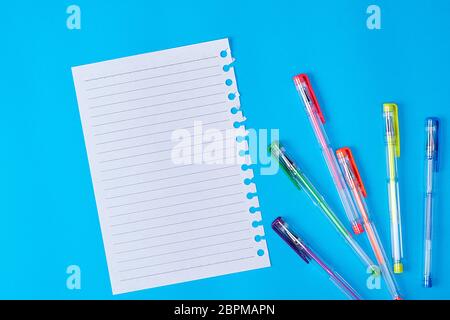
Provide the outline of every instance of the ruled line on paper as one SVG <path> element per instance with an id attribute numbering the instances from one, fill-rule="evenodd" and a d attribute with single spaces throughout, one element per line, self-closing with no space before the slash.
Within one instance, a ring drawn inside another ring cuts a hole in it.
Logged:
<path id="1" fill-rule="evenodd" d="M 151 192 L 156 191 L 165 190 L 183 186 L 188 186 L 200 183 L 208 182 L 218 180 L 234 177 L 241 176 L 241 174 L 231 174 L 233 175 L 222 176 L 218 177 L 210 178 L 203 180 L 192 182 L 179 184 L 168 186 L 150 189 L 145 190 L 137 192 L 127 193 L 105 198 L 107 200 L 125 197 L 137 195 Z"/>
<path id="2" fill-rule="evenodd" d="M 175 244 L 179 244 L 181 242 L 178 240 L 176 241 L 170 242 L 166 242 L 161 244 L 143 247 L 140 247 L 127 250 L 121 251 L 116 252 L 116 254 L 121 254 L 139 251 L 150 249 L 163 246 L 167 246 Z M 248 222 L 248 219 L 244 219 L 242 220 L 234 221 L 226 223 L 220 225 L 216 225 L 203 227 L 203 229 L 209 229 L 221 227 L 244 222 Z M 192 238 L 188 239 L 184 239 L 185 242 L 193 241 L 197 240 L 210 238 L 216 236 L 222 236 L 222 234 L 216 234 L 218 233 L 211 235 L 204 235 L 200 237 Z"/>
<path id="3" fill-rule="evenodd" d="M 209 226 L 204 227 L 186 230 L 181 230 L 176 232 L 172 232 L 172 233 L 153 236 L 124 241 L 120 242 L 114 243 L 114 245 L 118 245 L 127 244 L 132 242 L 145 241 L 143 240 L 156 239 L 162 237 L 171 236 L 173 235 L 186 233 L 194 231 L 203 230 L 211 227 Z M 191 222 L 207 220 L 228 215 L 234 215 L 238 213 L 242 213 L 242 210 L 237 212 L 229 213 L 205 218 L 201 218 L 189 221 L 176 223 L 176 224 L 165 225 L 159 227 L 164 227 L 183 224 Z M 158 227 L 153 227 L 149 229 L 148 228 L 137 230 L 139 231 L 132 231 L 124 233 L 118 234 L 113 234 L 113 236 L 128 234 L 138 232 L 160 228 Z M 246 231 L 250 228 L 244 228 L 246 229 L 236 230 L 221 234 L 215 234 L 214 236 L 229 234 L 239 232 Z M 242 220 L 238 222 L 248 221 L 246 220 Z"/>
<path id="4" fill-rule="evenodd" d="M 99 143 L 97 143 L 97 145 L 109 143 L 113 143 L 115 142 L 127 140 L 149 136 L 163 133 L 172 132 L 173 130 L 172 128 L 171 130 L 167 130 L 156 132 L 149 133 L 141 135 L 111 140 Z M 221 123 L 230 122 L 230 120 L 231 119 L 227 118 L 226 119 L 203 123 L 203 126 L 211 124 Z M 189 126 L 188 126 L 180 128 L 178 129 L 190 129 L 194 127 L 191 125 Z"/>
<path id="5" fill-rule="evenodd" d="M 121 132 L 126 131 L 143 128 L 151 126 L 164 124 L 174 122 L 181 121 L 189 119 L 200 119 L 200 117 L 204 116 L 220 114 L 226 114 L 230 112 L 228 111 L 218 111 L 210 113 L 199 115 L 194 115 L 194 116 L 177 119 L 151 124 L 142 125 L 133 127 L 114 130 L 113 131 L 105 132 L 94 134 L 94 136 L 98 136 Z M 175 130 L 174 129 L 173 127 L 170 131 L 171 131 Z"/>
<path id="6" fill-rule="evenodd" d="M 125 263 L 133 261 L 142 260 L 161 256 L 170 254 L 174 254 L 182 252 L 187 252 L 195 250 L 209 248 L 217 246 L 225 245 L 243 241 L 248 241 L 252 239 L 251 237 L 245 237 L 245 238 L 228 241 L 214 244 L 210 244 L 202 246 L 199 246 L 187 249 L 173 251 L 154 255 L 135 258 L 123 260 L 119 260 L 118 263 Z"/>
<path id="7" fill-rule="evenodd" d="M 166 67 L 184 64 L 201 61 L 203 60 L 207 60 L 215 58 L 219 58 L 216 56 L 211 56 L 209 57 L 191 60 L 180 62 L 169 64 L 152 67 L 130 71 L 119 73 L 108 75 L 83 80 L 86 82 L 89 82 L 108 78 L 113 77 L 137 73 L 145 71 L 158 69 Z"/>
<path id="8" fill-rule="evenodd" d="M 182 150 L 185 148 L 183 147 L 174 147 L 172 146 L 171 148 L 147 152 L 125 156 L 124 156 L 117 158 L 105 159 L 98 162 L 101 163 L 106 163 L 119 160 L 130 159 L 136 157 L 167 152 L 170 151 L 177 151 Z M 235 136 L 232 136 L 228 137 L 222 141 L 226 145 L 227 145 L 232 141 L 233 141 L 237 140 Z M 190 145 L 190 147 L 194 147 L 207 144 L 207 142 L 202 141 L 199 143 L 195 143 Z M 222 151 L 228 148 L 230 149 L 236 147 L 237 150 L 237 145 L 233 145 L 230 147 L 228 146 L 228 147 L 220 149 L 215 149 L 215 151 Z M 165 142 L 173 142 L 170 138 Z M 131 148 L 125 148 L 125 150 L 129 149 Z M 115 151 L 119 151 L 121 150 L 117 150 Z M 145 143 L 144 146 L 146 145 Z"/>
<path id="9" fill-rule="evenodd" d="M 221 102 L 205 104 L 200 106 L 193 106 L 185 108 L 178 109 L 176 110 L 157 113 L 155 113 L 143 116 L 130 118 L 123 119 L 92 125 L 92 127 L 96 127 L 113 124 L 129 121 L 135 120 L 139 120 L 145 118 L 163 115 L 166 114 L 177 113 L 181 111 L 192 110 L 222 104 L 223 104 L 227 101 L 219 101 Z"/>
<path id="10" fill-rule="evenodd" d="M 121 279 L 121 281 L 127 281 L 140 279 L 150 277 L 161 275 L 169 273 L 184 271 L 190 270 L 192 269 L 206 267 L 220 264 L 234 262 L 236 261 L 247 260 L 255 257 L 254 256 L 253 254 L 252 256 L 250 256 L 239 258 L 228 260 L 222 261 L 206 264 L 194 266 L 186 268 L 179 269 L 163 272 L 146 275 L 137 277 Z"/>
<path id="11" fill-rule="evenodd" d="M 227 169 L 233 167 L 233 165 L 229 165 L 229 166 L 222 167 L 205 170 L 204 170 L 193 172 L 182 174 L 183 175 L 179 174 L 178 175 L 161 178 L 148 180 L 137 183 L 121 185 L 105 189 L 106 191 L 113 190 L 119 188 L 134 186 L 138 184 L 144 184 L 152 182 L 160 181 L 175 178 L 183 177 L 198 174 L 215 171 Z"/>
<path id="12" fill-rule="evenodd" d="M 150 89 L 159 88 L 171 85 L 189 82 L 199 80 L 206 79 L 214 77 L 223 76 L 223 75 L 224 74 L 221 73 L 217 74 L 211 75 L 190 79 L 181 81 L 177 81 L 158 85 L 150 86 L 123 91 L 115 92 L 110 93 L 105 95 L 93 96 L 87 99 L 91 100 L 108 97 L 124 94 L 136 92 Z"/>
<path id="13" fill-rule="evenodd" d="M 229 197 L 237 195 L 241 195 L 240 191 L 235 193 L 227 194 L 226 194 L 219 196 L 211 197 L 207 198 L 203 198 L 199 200 L 188 201 L 186 202 L 182 202 L 165 206 L 162 206 L 154 208 L 149 208 L 144 210 L 122 213 L 115 215 L 110 216 L 113 217 L 111 218 L 117 217 L 139 213 L 168 208 L 186 204 L 190 204 L 198 202 L 200 202 L 208 200 L 216 199 Z"/>
<path id="14" fill-rule="evenodd" d="M 125 166 L 113 168 L 101 171 L 104 172 L 111 171 L 121 169 L 134 167 L 144 165 L 156 163 L 162 162 L 166 162 L 172 159 L 170 158 L 172 157 L 168 157 L 168 158 L 159 159 L 137 164 Z"/>
<path id="15" fill-rule="evenodd" d="M 112 236 L 119 236 L 155 229 L 163 228 L 172 226 L 176 225 L 180 225 L 197 221 L 208 220 L 219 217 L 222 217 L 226 215 L 234 215 L 238 213 L 242 213 L 241 209 L 240 211 L 233 212 L 225 214 L 214 216 L 206 217 L 185 221 L 178 222 L 164 225 L 158 225 L 140 229 L 130 230 L 124 232 L 112 234 Z M 201 230 L 212 227 L 210 226 L 206 226 L 204 227 L 186 230 L 178 230 L 177 232 L 173 233 L 159 235 L 148 237 L 136 239 L 119 243 L 114 244 L 123 244 L 129 242 L 139 241 L 144 240 L 157 238 L 176 234 Z M 244 222 L 249 220 L 247 219 L 241 219 L 236 222 L 223 224 L 226 225 L 233 224 L 239 222 Z M 248 228 L 244 229 L 247 230 Z"/>
<path id="16" fill-rule="evenodd" d="M 98 155 L 107 153 L 121 151 L 135 148 L 152 145 L 160 143 L 165 143 L 172 142 L 172 139 L 163 139 L 165 140 L 155 141 L 157 142 L 146 143 L 124 147 L 119 148 L 115 149 L 104 150 L 100 152 L 97 152 Z M 199 134 L 197 134 L 191 135 L 191 138 L 200 137 L 198 136 L 203 136 L 203 133 Z M 231 139 L 234 139 L 234 137 L 231 137 Z M 225 139 L 228 140 L 228 139 L 229 138 Z"/>
<path id="17" fill-rule="evenodd" d="M 101 114 L 91 115 L 91 118 L 95 118 L 100 117 L 112 115 L 127 112 L 134 111 L 138 110 L 151 108 L 159 106 L 168 105 L 175 103 L 189 101 L 216 96 L 223 95 L 224 92 L 220 91 L 222 92 L 217 92 L 210 94 L 203 95 L 189 98 L 172 101 L 166 101 L 162 103 L 147 105 L 141 106 L 137 106 L 130 109 L 127 109 L 110 112 L 105 113 Z"/>
<path id="18" fill-rule="evenodd" d="M 152 170 L 147 170 L 145 171 L 132 173 L 123 175 L 116 176 L 109 178 L 100 180 L 103 182 L 109 183 L 112 181 L 134 177 L 146 175 L 153 173 L 157 173 L 165 171 L 177 170 L 184 167 L 191 167 L 194 165 L 191 163 L 189 164 L 182 164 L 178 165 L 176 164 L 172 164 L 168 167 L 160 168 Z M 227 157 L 223 158 L 224 161 L 235 158 L 235 156 L 229 156 L 231 157 Z M 229 166 L 223 166 L 219 165 L 222 166 L 216 170 L 229 168 Z M 203 172 L 207 172 L 209 171 L 202 169 L 204 170 L 198 171 L 199 173 Z M 230 149 L 223 149 L 224 151 L 227 150 L 232 150 Z M 197 165 L 198 168 L 201 165 Z M 178 178 L 178 175 L 174 176 Z M 122 185 L 124 186 L 130 186 L 128 185 Z"/>
<path id="19" fill-rule="evenodd" d="M 139 184 L 143 184 L 157 181 L 170 179 L 175 178 L 184 177 L 192 175 L 201 173 L 227 169 L 232 167 L 232 165 L 228 165 L 230 166 L 222 166 L 218 168 L 214 168 L 206 170 L 202 170 L 193 172 L 189 172 L 184 174 L 180 174 L 173 176 L 166 177 L 162 179 L 150 180 L 143 181 L 138 183 Z M 120 188 L 135 186 L 137 184 L 135 183 L 131 184 L 125 184 L 107 188 L 104 190 L 107 191 L 112 190 Z"/>
<path id="20" fill-rule="evenodd" d="M 254 247 L 246 247 L 244 248 L 236 249 L 229 251 L 219 252 L 205 255 L 199 256 L 183 259 L 160 263 L 149 265 L 142 266 L 140 267 L 127 269 L 119 270 L 119 272 L 126 272 L 143 269 L 157 266 L 176 263 L 183 262 L 191 260 L 199 259 L 207 257 L 215 256 L 220 255 L 231 253 L 241 251 L 254 249 Z"/>
<path id="21" fill-rule="evenodd" d="M 109 87 L 118 86 L 126 84 L 155 79 L 158 78 L 170 76 L 175 75 L 180 75 L 180 74 L 209 69 L 216 68 L 220 66 L 219 64 L 214 64 L 216 65 L 199 68 L 197 68 L 190 70 L 180 71 L 172 73 L 165 74 L 149 77 L 139 79 L 135 79 L 127 81 L 96 87 L 94 87 L 86 89 L 86 91 L 90 91 L 107 88 Z"/>
<path id="22" fill-rule="evenodd" d="M 120 151 L 147 146 L 153 145 L 161 143 L 166 143 L 171 141 L 171 139 L 165 139 L 159 141 L 148 143 L 143 143 L 141 144 L 124 147 L 113 149 L 106 150 L 99 152 L 97 152 L 98 155 L 105 154 L 107 153 Z"/>
<path id="23" fill-rule="evenodd" d="M 172 157 L 168 157 L 170 158 L 167 158 L 156 160 L 146 162 L 130 165 L 117 167 L 101 170 L 101 172 L 106 172 L 113 171 L 121 169 L 129 168 L 139 166 L 155 163 L 160 162 L 167 162 L 167 161 L 172 159 Z M 227 150 L 231 150 L 235 149 L 234 145 L 233 147 L 229 147 L 221 149 L 217 149 L 216 151 L 221 151 L 221 150 L 225 151 Z M 236 156 L 229 156 L 231 157 L 223 158 L 224 162 L 225 161 L 228 159 L 236 159 Z"/>
<path id="24" fill-rule="evenodd" d="M 211 190 L 221 189 L 222 188 L 226 189 L 225 188 L 241 184 L 242 182 L 243 181 L 239 181 L 239 182 L 227 185 L 215 187 L 214 188 L 199 190 L 192 191 L 187 193 L 174 193 L 169 197 L 176 196 L 185 195 L 193 193 Z M 122 195 L 124 196 L 122 197 L 133 196 L 137 194 L 141 194 L 156 191 L 154 190 L 147 191 L 143 190 L 136 193 L 126 194 Z M 231 175 L 222 177 L 220 178 L 224 179 L 239 176 L 237 175 Z M 165 199 L 165 197 L 161 198 L 154 198 L 149 200 L 156 200 Z M 221 180 L 215 178 L 210 178 L 209 183 L 210 181 Z M 118 194 L 119 197 L 115 197 L 112 199 L 121 198 L 122 194 Z M 121 206 L 108 207 L 110 208 L 114 208 L 121 207 L 124 205 L 119 205 Z M 128 203 L 125 205 L 131 205 L 136 204 L 136 203 Z M 163 187 L 161 188 L 157 188 L 164 190 L 165 188 Z M 171 187 L 170 188 L 176 187 L 175 185 Z M 137 203 L 141 203 L 142 202 L 137 202 Z M 144 201 L 147 202 L 149 201 Z"/>
<path id="25" fill-rule="evenodd" d="M 126 159 L 130 159 L 143 156 L 154 154 L 162 153 L 173 150 L 171 149 L 163 149 L 165 150 L 161 150 L 148 152 L 132 155 L 127 156 L 123 157 L 110 159 L 99 161 L 99 163 L 106 163 L 114 161 L 124 160 Z"/>
<path id="26" fill-rule="evenodd" d="M 216 112 L 218 111 L 207 114 L 204 114 L 200 116 L 198 115 L 193 116 L 180 119 L 169 120 L 161 122 L 155 123 L 154 125 L 159 125 L 174 122 L 186 120 L 191 119 L 199 119 L 203 116 L 213 115 L 220 114 L 226 114 L 229 112 L 227 111 L 222 111 Z M 147 125 L 143 125 L 134 127 L 119 129 L 116 130 L 99 133 L 94 134 L 94 136 L 101 136 L 109 134 L 121 132 L 150 127 L 154 126 L 149 124 L 145 124 Z M 176 127 L 171 129 L 169 130 L 163 131 L 160 133 L 165 132 L 171 132 L 174 130 L 178 130 L 180 129 Z"/>
<path id="27" fill-rule="evenodd" d="M 121 245 L 144 241 L 152 239 L 158 239 L 164 237 L 176 235 L 201 230 L 208 229 L 204 227 L 201 228 L 191 229 L 189 230 L 176 232 L 174 233 L 167 234 L 142 238 L 136 239 L 120 242 L 114 243 L 114 245 Z M 217 233 L 212 236 L 220 236 L 232 234 L 242 232 L 249 232 L 247 231 L 251 228 L 246 228 L 238 230 L 223 233 L 219 234 Z M 234 214 L 230 214 L 228 215 L 232 215 Z"/>
<path id="28" fill-rule="evenodd" d="M 166 218 L 175 216 L 179 215 L 183 215 L 188 213 L 199 212 L 212 209 L 222 208 L 238 204 L 242 204 L 246 202 L 244 201 L 235 201 L 237 202 L 233 202 L 223 205 L 214 206 L 210 207 L 206 207 L 199 209 L 192 210 L 174 213 L 170 214 L 166 214 L 163 216 L 159 216 L 148 218 L 133 221 L 129 221 L 122 223 L 118 223 L 110 225 L 110 227 L 116 227 L 137 223 L 146 222 L 152 220 Z"/>
<path id="29" fill-rule="evenodd" d="M 166 199 L 177 197 L 184 195 L 193 194 L 202 192 L 207 191 L 219 189 L 224 189 L 228 187 L 243 185 L 240 181 L 239 183 L 229 184 L 231 185 L 222 186 L 211 188 L 202 189 L 202 190 L 191 191 L 183 193 L 176 194 L 172 194 L 168 196 L 153 198 L 145 200 L 123 203 L 119 205 L 117 205 L 106 207 L 109 209 L 111 209 L 123 207 L 150 202 L 157 200 L 161 200 Z"/>
<path id="30" fill-rule="evenodd" d="M 136 98 L 124 100 L 117 101 L 109 103 L 91 106 L 90 109 L 94 109 L 104 107 L 131 102 L 143 100 L 152 98 L 161 97 L 173 94 L 182 93 L 197 90 L 203 89 L 220 86 L 224 86 L 224 82 L 219 82 L 221 83 L 210 84 L 205 86 L 197 87 L 186 89 L 164 93 L 147 96 Z M 226 92 L 222 92 L 223 94 Z"/>
<path id="31" fill-rule="evenodd" d="M 103 179 L 100 181 L 105 182 L 112 181 L 121 179 L 126 178 L 144 175 L 152 173 L 155 173 L 169 170 L 178 169 L 181 167 L 192 166 L 189 164 L 184 164 L 186 165 L 173 166 L 173 165 L 167 168 L 163 168 L 154 170 L 147 171 L 136 173 L 118 176 L 106 179 Z"/>

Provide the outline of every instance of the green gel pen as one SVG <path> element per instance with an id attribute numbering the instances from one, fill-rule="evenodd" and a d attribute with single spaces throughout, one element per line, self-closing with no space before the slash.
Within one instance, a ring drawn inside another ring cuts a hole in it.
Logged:
<path id="1" fill-rule="evenodd" d="M 323 197 L 317 190 L 302 171 L 298 167 L 287 154 L 283 146 L 277 141 L 275 141 L 267 148 L 273 157 L 277 160 L 281 167 L 299 190 L 304 190 L 313 203 L 320 208 L 334 226 L 338 232 L 346 241 L 366 266 L 370 268 L 373 274 L 379 274 L 379 269 L 359 245 L 352 237 L 350 233 L 332 210 Z"/>

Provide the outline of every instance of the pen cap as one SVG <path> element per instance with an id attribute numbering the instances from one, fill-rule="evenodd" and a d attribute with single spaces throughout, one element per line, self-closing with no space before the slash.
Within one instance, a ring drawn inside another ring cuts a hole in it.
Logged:
<path id="1" fill-rule="evenodd" d="M 426 151 L 425 149 L 427 159 L 434 160 L 434 170 L 437 171 L 439 170 L 439 119 L 434 117 L 429 117 L 425 119 L 426 142 Z"/>
<path id="2" fill-rule="evenodd" d="M 355 187 L 359 189 L 363 197 L 367 197 L 367 193 L 364 185 L 359 171 L 350 148 L 346 147 L 342 147 L 336 151 L 336 155 L 338 159 L 338 162 L 344 174 L 345 179 L 350 188 Z"/>
<path id="3" fill-rule="evenodd" d="M 400 157 L 400 138 L 399 127 L 398 112 L 398 108 L 397 104 L 393 103 L 383 103 L 383 113 L 385 120 L 385 131 L 387 140 L 391 139 L 395 145 L 396 155 L 398 157 Z"/>
<path id="4" fill-rule="evenodd" d="M 300 94 L 302 98 L 306 108 L 310 107 L 314 109 L 310 111 L 316 112 L 319 117 L 321 122 L 325 124 L 325 119 L 313 89 L 312 88 L 309 78 L 307 74 L 299 74 L 293 77 L 293 79 L 296 87 Z"/>
<path id="5" fill-rule="evenodd" d="M 282 217 L 277 217 L 272 223 L 272 228 L 307 264 L 311 259 L 311 258 L 305 249 L 305 245 L 301 239 L 296 235 L 294 231 L 290 230 L 289 225 L 284 221 Z"/>
<path id="6" fill-rule="evenodd" d="M 273 141 L 268 147 L 268 151 L 277 161 L 285 173 L 287 175 L 297 188 L 301 190 L 302 188 L 298 181 L 292 177 L 293 173 L 293 171 L 297 169 L 296 168 L 295 164 L 290 158 L 287 154 L 286 151 L 279 141 Z"/>

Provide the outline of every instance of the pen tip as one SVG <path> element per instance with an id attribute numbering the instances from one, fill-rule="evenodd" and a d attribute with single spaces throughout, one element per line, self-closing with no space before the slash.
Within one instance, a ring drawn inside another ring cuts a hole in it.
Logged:
<path id="1" fill-rule="evenodd" d="M 426 276 L 424 279 L 423 287 L 424 286 L 426 288 L 431 288 L 432 286 L 432 280 L 430 276 Z"/>
<path id="2" fill-rule="evenodd" d="M 356 235 L 358 235 L 364 232 L 364 229 L 362 225 L 360 224 L 362 223 L 355 223 L 352 227 L 353 230 Z"/>
<path id="3" fill-rule="evenodd" d="M 398 262 L 394 263 L 394 272 L 395 274 L 399 274 L 403 273 L 403 264 L 401 262 Z"/>

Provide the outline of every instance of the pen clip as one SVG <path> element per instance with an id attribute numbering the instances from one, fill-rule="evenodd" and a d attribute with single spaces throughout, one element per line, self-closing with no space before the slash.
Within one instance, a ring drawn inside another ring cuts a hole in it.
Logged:
<path id="1" fill-rule="evenodd" d="M 344 147 L 337 150 L 336 153 L 338 157 L 342 156 L 348 158 L 350 166 L 350 168 L 349 168 L 352 172 L 355 178 L 356 185 L 360 190 L 363 196 L 363 197 L 367 197 L 367 193 L 364 185 L 359 171 L 350 148 L 346 147 Z"/>
<path id="2" fill-rule="evenodd" d="M 399 158 L 400 156 L 400 138 L 399 125 L 398 112 L 398 108 L 397 104 L 393 103 L 384 103 L 383 107 L 384 113 L 391 112 L 393 113 L 393 126 L 395 142 L 396 157 Z"/>
<path id="3" fill-rule="evenodd" d="M 289 229 L 289 227 L 282 217 L 277 217 L 272 223 L 272 227 L 275 232 L 298 254 L 308 265 L 310 263 L 311 257 L 305 249 L 305 245 L 297 235 L 293 231 Z"/>
<path id="4" fill-rule="evenodd" d="M 296 187 L 300 190 L 302 190 L 302 186 L 293 178 L 297 169 L 295 163 L 291 160 L 289 156 L 286 152 L 284 148 L 279 141 L 275 141 L 268 146 L 268 150 L 271 155 L 277 160 L 280 166 L 284 172 Z"/>
<path id="5" fill-rule="evenodd" d="M 294 77 L 294 83 L 303 90 L 304 90 L 304 86 L 306 86 L 307 92 L 305 92 L 306 97 L 307 97 L 311 100 L 314 105 L 315 110 L 317 113 L 322 123 L 325 123 L 325 119 L 322 111 L 318 102 L 318 100 L 311 85 L 309 78 L 307 74 L 299 74 L 295 76 Z"/>

